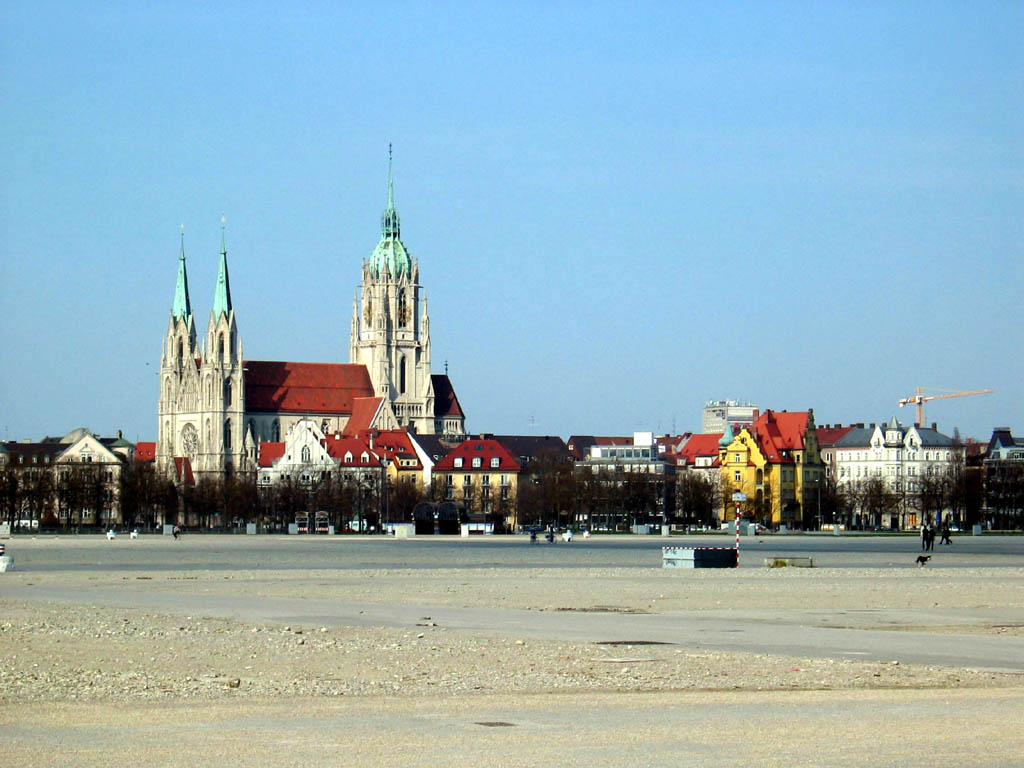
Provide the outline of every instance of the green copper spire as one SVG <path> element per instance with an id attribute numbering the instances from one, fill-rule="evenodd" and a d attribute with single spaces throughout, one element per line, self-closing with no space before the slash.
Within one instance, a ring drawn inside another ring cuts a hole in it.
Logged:
<path id="1" fill-rule="evenodd" d="M 182 223 L 181 230 L 181 247 L 175 295 L 172 311 L 172 316 L 175 318 L 187 319 L 192 313 L 188 290 L 184 246 L 184 226 Z"/>
<path id="2" fill-rule="evenodd" d="M 387 207 L 382 215 L 382 236 L 385 238 L 391 238 L 398 239 L 400 236 L 400 220 L 394 205 L 393 177 L 392 168 L 392 150 L 390 142 L 389 145 L 388 199 Z"/>
<path id="3" fill-rule="evenodd" d="M 225 219 L 223 215 L 221 220 L 222 228 L 222 245 L 220 255 L 219 271 L 213 307 L 213 314 L 215 318 L 219 317 L 222 313 L 229 314 L 232 308 L 231 303 L 225 239 Z"/>

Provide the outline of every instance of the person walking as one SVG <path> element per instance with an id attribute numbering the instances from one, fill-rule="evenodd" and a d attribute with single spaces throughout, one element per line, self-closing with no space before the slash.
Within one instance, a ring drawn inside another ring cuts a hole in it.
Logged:
<path id="1" fill-rule="evenodd" d="M 951 545 L 950 529 L 948 521 L 943 526 L 941 533 L 940 544 Z"/>
<path id="2" fill-rule="evenodd" d="M 927 551 L 927 523 L 922 523 L 920 530 L 921 543 L 921 547 L 922 551 Z"/>

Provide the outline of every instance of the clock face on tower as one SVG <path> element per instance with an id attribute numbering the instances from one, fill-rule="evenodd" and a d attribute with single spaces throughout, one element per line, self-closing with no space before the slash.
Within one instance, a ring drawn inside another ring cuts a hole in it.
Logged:
<path id="1" fill-rule="evenodd" d="M 199 441 L 197 432 L 195 428 L 192 424 L 186 424 L 182 431 L 182 444 L 185 455 L 191 460 L 194 460 L 198 452 L 198 445 Z"/>

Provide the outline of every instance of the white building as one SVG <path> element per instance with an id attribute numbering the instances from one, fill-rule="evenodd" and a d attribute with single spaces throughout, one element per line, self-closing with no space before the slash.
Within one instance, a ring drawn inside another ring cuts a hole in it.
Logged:
<path id="1" fill-rule="evenodd" d="M 732 400 L 708 401 L 703 409 L 702 420 L 702 433 L 724 433 L 727 427 L 731 427 L 734 434 L 738 434 L 744 428 L 748 428 L 759 418 L 759 408 L 755 405 Z"/>
<path id="2" fill-rule="evenodd" d="M 917 426 L 905 427 L 893 417 L 888 424 L 854 428 L 836 442 L 834 448 L 837 485 L 849 488 L 871 478 L 881 478 L 888 489 L 899 497 L 898 507 L 881 524 L 893 527 L 914 528 L 922 524 L 915 504 L 924 479 L 946 475 L 956 461 L 964 460 L 964 448 L 955 446 L 953 439 L 938 432 L 933 424 L 931 429 Z"/>

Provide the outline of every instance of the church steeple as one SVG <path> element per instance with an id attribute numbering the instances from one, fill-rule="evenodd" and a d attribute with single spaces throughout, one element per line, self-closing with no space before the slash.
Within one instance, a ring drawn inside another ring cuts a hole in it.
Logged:
<path id="1" fill-rule="evenodd" d="M 221 223 L 222 227 L 222 245 L 220 253 L 219 271 L 212 312 L 215 319 L 222 314 L 230 314 L 232 307 L 231 302 L 225 238 L 225 219 L 222 215 Z"/>
<path id="2" fill-rule="evenodd" d="M 172 309 L 172 316 L 176 319 L 183 319 L 187 321 L 192 314 L 188 290 L 184 246 L 184 225 L 181 226 L 181 247 L 174 303 Z"/>
<path id="3" fill-rule="evenodd" d="M 400 238 L 400 220 L 394 205 L 393 173 L 392 170 L 392 148 L 390 143 L 389 146 L 388 198 L 387 206 L 382 216 L 382 237 L 388 239 L 392 238 L 396 239 Z"/>

